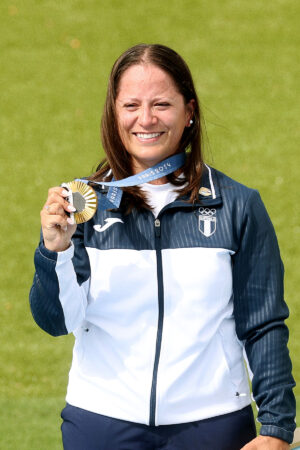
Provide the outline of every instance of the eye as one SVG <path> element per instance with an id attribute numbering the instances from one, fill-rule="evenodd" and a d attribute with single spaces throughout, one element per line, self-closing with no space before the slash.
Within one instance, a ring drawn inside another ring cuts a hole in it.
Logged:
<path id="1" fill-rule="evenodd" d="M 138 106 L 137 104 L 133 103 L 128 103 L 124 105 L 124 108 L 128 110 L 135 110 Z"/>
<path id="2" fill-rule="evenodd" d="M 156 104 L 155 102 L 155 107 L 161 110 L 166 109 L 171 105 L 167 102 L 157 102 Z"/>

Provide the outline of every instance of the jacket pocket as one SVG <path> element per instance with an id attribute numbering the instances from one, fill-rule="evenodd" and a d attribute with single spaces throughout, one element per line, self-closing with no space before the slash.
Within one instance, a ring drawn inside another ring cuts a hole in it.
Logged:
<path id="1" fill-rule="evenodd" d="M 233 388 L 233 392 L 235 396 L 241 396 L 249 395 L 249 391 L 248 380 L 244 362 L 243 353 L 243 347 L 241 343 L 238 339 L 236 335 L 235 328 L 234 319 L 227 319 L 223 321 L 218 330 L 220 337 L 224 354 L 228 369 L 230 378 Z"/>
<path id="2" fill-rule="evenodd" d="M 73 351 L 76 356 L 79 365 L 80 365 L 84 366 L 85 352 L 86 354 L 87 341 L 92 330 L 91 331 L 92 326 L 89 322 L 85 321 L 83 321 L 82 325 L 74 332 L 75 340 L 74 350 Z"/>

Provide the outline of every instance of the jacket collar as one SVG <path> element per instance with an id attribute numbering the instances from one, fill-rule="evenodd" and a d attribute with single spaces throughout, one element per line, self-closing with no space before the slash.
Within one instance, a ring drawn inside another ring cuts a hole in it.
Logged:
<path id="1" fill-rule="evenodd" d="M 220 190 L 219 182 L 216 171 L 205 163 L 203 170 L 199 191 L 198 198 L 202 205 L 217 205 L 222 204 L 222 198 Z"/>
<path id="2" fill-rule="evenodd" d="M 205 206 L 217 206 L 222 205 L 222 199 L 218 180 L 216 171 L 212 168 L 206 165 L 204 165 L 198 196 L 198 201 L 193 203 L 187 202 L 188 198 L 188 195 L 177 199 L 173 202 L 165 206 L 161 211 L 158 216 L 159 217 L 163 211 L 175 208 L 180 208 L 187 209 L 200 207 Z"/>

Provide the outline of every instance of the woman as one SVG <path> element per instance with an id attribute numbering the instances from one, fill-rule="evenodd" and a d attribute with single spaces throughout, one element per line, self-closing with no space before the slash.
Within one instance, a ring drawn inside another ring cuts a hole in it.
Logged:
<path id="1" fill-rule="evenodd" d="M 75 210 L 66 200 L 68 194 L 63 187 L 51 188 L 41 216 L 43 238 L 35 255 L 36 272 L 30 297 L 33 316 L 42 329 L 55 336 L 73 332 L 76 338 L 67 394 L 67 407 L 62 411 L 64 449 L 186 449 L 221 450 L 288 449 L 293 436 L 295 407 L 292 389 L 294 385 L 287 347 L 288 332 L 283 320 L 288 316 L 282 288 L 283 271 L 274 231 L 258 193 L 234 181 L 203 163 L 201 147 L 201 118 L 198 100 L 188 66 L 175 51 L 160 45 L 137 45 L 120 56 L 112 70 L 102 122 L 102 141 L 107 157 L 90 181 L 121 180 L 135 174 L 142 178 L 144 171 L 178 154 L 186 154 L 184 163 L 171 174 L 137 186 L 125 188 L 120 207 L 103 211 L 100 207 L 91 220 L 76 227 L 68 213 Z M 253 376 L 252 383 L 254 397 L 259 408 L 260 436 L 256 437 L 247 378 L 243 360 L 243 348 L 246 352 Z M 95 187 L 101 205 L 108 189 Z"/>

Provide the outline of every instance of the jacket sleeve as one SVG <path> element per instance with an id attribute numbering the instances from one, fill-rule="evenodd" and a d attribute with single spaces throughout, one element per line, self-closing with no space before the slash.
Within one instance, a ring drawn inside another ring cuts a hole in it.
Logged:
<path id="1" fill-rule="evenodd" d="M 265 208 L 257 191 L 251 191 L 244 210 L 239 251 L 233 256 L 233 276 L 234 310 L 237 334 L 240 340 L 244 342 L 246 352 L 250 368 L 253 374 L 252 385 L 253 395 L 259 409 L 258 420 L 262 424 L 260 434 L 279 438 L 291 443 L 295 426 L 295 400 L 292 389 L 295 385 L 291 372 L 292 367 L 287 346 L 288 338 L 288 330 L 284 322 L 289 314 L 287 306 L 283 298 L 283 266 L 281 260 L 275 232 Z"/>
<path id="2" fill-rule="evenodd" d="M 35 269 L 36 269 L 30 293 L 30 304 L 32 314 L 37 324 L 45 331 L 53 336 L 57 336 L 67 334 L 79 327 L 84 319 L 87 302 L 87 296 L 89 284 L 90 272 L 90 268 L 89 259 L 83 241 L 83 226 L 77 226 L 77 229 L 72 239 L 72 246 L 65 251 L 61 252 L 53 252 L 45 248 L 42 237 L 34 257 Z"/>

